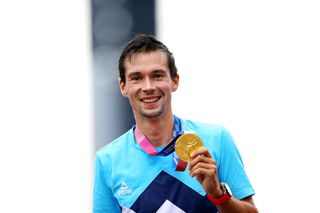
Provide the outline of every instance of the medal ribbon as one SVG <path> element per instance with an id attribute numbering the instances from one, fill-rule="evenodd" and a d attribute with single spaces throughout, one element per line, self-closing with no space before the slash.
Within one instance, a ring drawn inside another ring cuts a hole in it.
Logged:
<path id="1" fill-rule="evenodd" d="M 134 132 L 135 137 L 138 145 L 148 154 L 154 156 L 168 156 L 168 155 L 173 153 L 173 167 L 174 165 L 176 171 L 184 171 L 187 165 L 187 163 L 178 158 L 178 157 L 174 151 L 175 151 L 175 143 L 178 138 L 183 134 L 180 120 L 175 116 L 174 117 L 174 127 L 173 138 L 170 143 L 163 148 L 159 153 L 136 125 Z"/>

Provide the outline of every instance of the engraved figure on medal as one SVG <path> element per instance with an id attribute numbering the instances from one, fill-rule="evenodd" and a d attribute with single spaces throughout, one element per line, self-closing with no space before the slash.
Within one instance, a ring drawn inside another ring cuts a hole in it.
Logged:
<path id="1" fill-rule="evenodd" d="M 196 134 L 192 133 L 188 133 L 181 135 L 177 140 L 175 145 L 175 149 L 176 153 L 180 159 L 186 162 L 192 161 L 191 160 L 190 156 L 192 152 L 197 150 L 198 149 L 203 146 L 203 144 L 201 140 Z"/>

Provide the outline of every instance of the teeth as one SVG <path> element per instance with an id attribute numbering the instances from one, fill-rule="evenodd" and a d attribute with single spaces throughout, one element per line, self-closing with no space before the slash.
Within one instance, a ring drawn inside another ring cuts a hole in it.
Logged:
<path id="1" fill-rule="evenodd" d="M 158 98 L 154 98 L 150 99 L 143 99 L 142 101 L 146 103 L 149 103 L 154 102 L 158 100 Z"/>

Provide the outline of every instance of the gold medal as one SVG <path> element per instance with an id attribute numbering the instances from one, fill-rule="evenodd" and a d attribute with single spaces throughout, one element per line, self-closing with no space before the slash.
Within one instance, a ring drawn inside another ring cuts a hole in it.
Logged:
<path id="1" fill-rule="evenodd" d="M 179 158 L 184 161 L 187 162 L 191 161 L 190 154 L 191 156 L 191 153 L 197 150 L 201 147 L 203 146 L 203 144 L 201 140 L 196 134 L 192 133 L 185 133 L 178 138 L 175 144 L 175 151 Z"/>

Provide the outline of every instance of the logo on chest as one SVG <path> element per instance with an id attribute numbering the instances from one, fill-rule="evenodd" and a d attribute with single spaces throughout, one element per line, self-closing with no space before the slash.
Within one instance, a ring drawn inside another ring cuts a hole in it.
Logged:
<path id="1" fill-rule="evenodd" d="M 132 190 L 129 188 L 125 182 L 122 182 L 121 185 L 120 189 L 118 191 L 118 195 L 120 196 L 124 196 L 132 194 Z"/>

